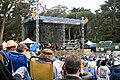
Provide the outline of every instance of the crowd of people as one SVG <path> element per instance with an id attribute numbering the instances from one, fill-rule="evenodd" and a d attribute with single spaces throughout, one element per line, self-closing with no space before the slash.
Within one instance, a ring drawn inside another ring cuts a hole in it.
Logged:
<path id="1" fill-rule="evenodd" d="M 8 40 L 6 45 L 4 50 L 3 47 L 2 41 L 0 41 L 0 76 L 1 80 L 32 80 L 30 73 L 30 60 L 32 56 L 39 57 L 41 57 L 37 59 L 32 59 L 32 61 L 41 63 L 46 64 L 52 64 L 53 66 L 53 79 L 56 80 L 94 80 L 120 80 L 120 60 L 119 60 L 120 58 L 116 56 L 115 55 L 114 53 L 108 54 L 103 54 L 99 55 L 93 54 L 89 55 L 77 54 L 73 52 L 74 53 L 69 54 L 59 57 L 56 55 L 54 55 L 54 50 L 56 50 L 50 47 L 53 46 L 49 43 L 45 45 L 44 49 L 43 49 L 37 53 L 37 54 L 31 51 L 30 51 L 29 47 L 24 44 L 17 43 L 13 40 Z M 46 58 L 50 60 L 44 60 L 42 58 Z M 53 62 L 50 62 L 51 61 Z"/>

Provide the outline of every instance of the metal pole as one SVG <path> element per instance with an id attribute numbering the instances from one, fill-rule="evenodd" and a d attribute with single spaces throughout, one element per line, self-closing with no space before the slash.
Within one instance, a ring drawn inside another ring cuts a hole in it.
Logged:
<path id="1" fill-rule="evenodd" d="M 63 26 L 63 47 L 65 47 L 65 23 Z"/>
<path id="2" fill-rule="evenodd" d="M 70 30 L 70 26 L 69 29 L 69 44 L 71 41 L 70 42 L 71 37 L 70 32 L 71 34 Z"/>
<path id="3" fill-rule="evenodd" d="M 36 11 L 36 40 L 39 44 L 39 16 L 38 12 L 39 8 L 38 10 L 38 5 L 39 5 L 37 1 L 36 6 L 37 4 Z"/>
<path id="4" fill-rule="evenodd" d="M 85 42 L 83 41 L 85 41 L 84 38 L 84 29 L 85 21 L 83 16 L 82 18 L 82 49 L 84 49 Z"/>
<path id="5" fill-rule="evenodd" d="M 22 30 L 22 40 L 26 39 L 25 38 L 25 32 L 24 25 L 23 20 L 24 22 L 24 17 L 21 17 L 22 22 L 21 20 Z"/>
<path id="6" fill-rule="evenodd" d="M 36 41 L 39 42 L 39 15 L 36 15 Z"/>

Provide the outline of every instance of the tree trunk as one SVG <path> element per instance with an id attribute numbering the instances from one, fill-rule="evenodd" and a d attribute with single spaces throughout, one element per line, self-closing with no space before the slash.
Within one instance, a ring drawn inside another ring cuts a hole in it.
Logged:
<path id="1" fill-rule="evenodd" d="M 3 37 L 5 25 L 5 18 L 3 18 L 2 27 L 1 29 L 0 40 L 3 40 Z"/>

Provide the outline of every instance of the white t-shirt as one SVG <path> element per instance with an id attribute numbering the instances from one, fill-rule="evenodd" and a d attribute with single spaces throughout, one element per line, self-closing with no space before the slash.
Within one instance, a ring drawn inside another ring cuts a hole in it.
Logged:
<path id="1" fill-rule="evenodd" d="M 61 74 L 63 63 L 64 65 L 64 62 L 57 59 L 53 62 L 53 64 L 57 69 L 58 74 L 56 75 L 59 75 L 59 78 L 62 78 L 62 74 Z"/>
<path id="2" fill-rule="evenodd" d="M 106 66 L 100 66 L 98 69 L 98 80 L 109 80 L 109 76 L 110 72 L 109 68 Z"/>

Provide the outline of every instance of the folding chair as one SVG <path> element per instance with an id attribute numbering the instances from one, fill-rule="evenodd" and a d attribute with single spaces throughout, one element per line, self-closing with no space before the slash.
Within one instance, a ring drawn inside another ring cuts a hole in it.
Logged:
<path id="1" fill-rule="evenodd" d="M 0 54 L 0 59 L 2 62 L 3 64 L 4 62 L 4 60 L 2 54 Z"/>
<path id="2" fill-rule="evenodd" d="M 19 67 L 26 66 L 24 67 L 28 68 L 28 61 L 25 55 L 19 52 L 10 52 L 9 55 L 9 59 L 11 60 L 13 67 L 12 65 L 13 69 L 14 73 Z"/>
<path id="3" fill-rule="evenodd" d="M 53 80 L 53 65 L 51 60 L 47 58 L 31 57 L 30 61 L 30 73 L 32 80 Z M 35 61 L 37 62 L 31 60 L 33 58 L 35 58 L 39 60 L 39 59 L 45 61 L 47 60 L 48 62 L 48 60 L 51 61 L 51 64 L 47 64 L 39 62 Z"/>

